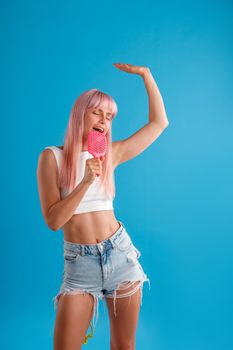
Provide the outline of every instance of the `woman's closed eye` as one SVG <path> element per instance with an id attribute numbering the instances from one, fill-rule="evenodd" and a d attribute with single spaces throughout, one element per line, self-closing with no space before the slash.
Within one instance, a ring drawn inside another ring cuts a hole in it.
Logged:
<path id="1" fill-rule="evenodd" d="M 113 118 L 111 117 L 106 118 L 109 120 L 110 120 Z M 100 114 L 93 112 L 93 114 L 98 115 Z"/>

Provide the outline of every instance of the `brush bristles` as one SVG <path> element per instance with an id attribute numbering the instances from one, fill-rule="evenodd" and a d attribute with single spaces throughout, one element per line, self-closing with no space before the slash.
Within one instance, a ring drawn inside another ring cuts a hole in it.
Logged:
<path id="1" fill-rule="evenodd" d="M 106 151 L 107 143 L 106 136 L 102 133 L 98 131 L 94 130 L 93 130 L 89 132 L 88 137 L 88 152 L 94 156 L 95 157 L 99 157 L 105 155 Z"/>

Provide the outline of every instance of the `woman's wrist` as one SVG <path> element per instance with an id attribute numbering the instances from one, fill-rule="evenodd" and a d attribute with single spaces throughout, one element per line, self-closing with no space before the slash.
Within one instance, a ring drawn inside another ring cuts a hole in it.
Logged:
<path id="1" fill-rule="evenodd" d="M 80 183 L 79 182 L 80 187 L 88 187 L 92 184 L 91 183 L 83 179 L 82 179 Z"/>
<path id="2" fill-rule="evenodd" d="M 144 68 L 141 74 L 140 74 L 143 79 L 147 79 L 146 78 L 151 76 L 151 73 L 149 68 L 148 67 L 144 67 Z"/>

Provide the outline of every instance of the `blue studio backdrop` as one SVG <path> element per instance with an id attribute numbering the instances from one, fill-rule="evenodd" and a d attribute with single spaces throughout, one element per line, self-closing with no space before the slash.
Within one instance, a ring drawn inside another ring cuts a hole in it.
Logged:
<path id="1" fill-rule="evenodd" d="M 233 4 L 229 1 L 167 1 L 119 2 L 43 1 L 1 1 L 0 23 L 1 33 L 1 149 L 2 153 L 1 190 L 2 206 L 1 236 L 1 349 L 52 349 L 55 315 L 52 299 L 60 287 L 63 268 L 63 230 L 55 232 L 49 229 L 42 216 L 37 185 L 36 170 L 40 152 L 47 146 L 63 144 L 63 137 L 74 101 L 85 90 L 97 88 L 109 94 L 116 100 L 119 111 L 113 123 L 113 141 L 127 138 L 148 122 L 148 99 L 143 80 L 138 76 L 121 71 L 113 66 L 114 61 L 149 67 L 161 92 L 170 124 L 155 142 L 137 157 L 119 166 L 115 171 L 116 193 L 114 204 L 115 216 L 124 223 L 134 242 L 141 252 L 140 262 L 151 281 L 151 289 L 144 283 L 142 304 L 137 332 L 137 349 L 178 350 L 229 350 L 233 348 L 232 268 L 233 264 L 232 179 L 233 175 L 232 158 L 233 143 L 232 138 L 232 20 Z M 109 349 L 110 336 L 108 315 L 100 301 L 96 332 L 83 349 Z"/>

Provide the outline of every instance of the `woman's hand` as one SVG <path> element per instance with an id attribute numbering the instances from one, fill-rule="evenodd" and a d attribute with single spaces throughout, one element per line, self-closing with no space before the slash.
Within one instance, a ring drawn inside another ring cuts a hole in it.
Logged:
<path id="1" fill-rule="evenodd" d="M 85 171 L 84 176 L 82 180 L 84 182 L 90 184 L 95 180 L 96 176 L 101 176 L 103 168 L 103 162 L 105 158 L 104 156 L 100 156 L 102 157 L 95 158 L 91 158 L 86 160 L 85 167 Z"/>
<path id="2" fill-rule="evenodd" d="M 141 76 L 145 76 L 144 75 L 149 73 L 150 71 L 151 70 L 147 67 L 143 66 L 137 66 L 129 64 L 116 63 L 112 64 L 117 68 L 126 72 L 133 74 L 137 74 Z"/>

